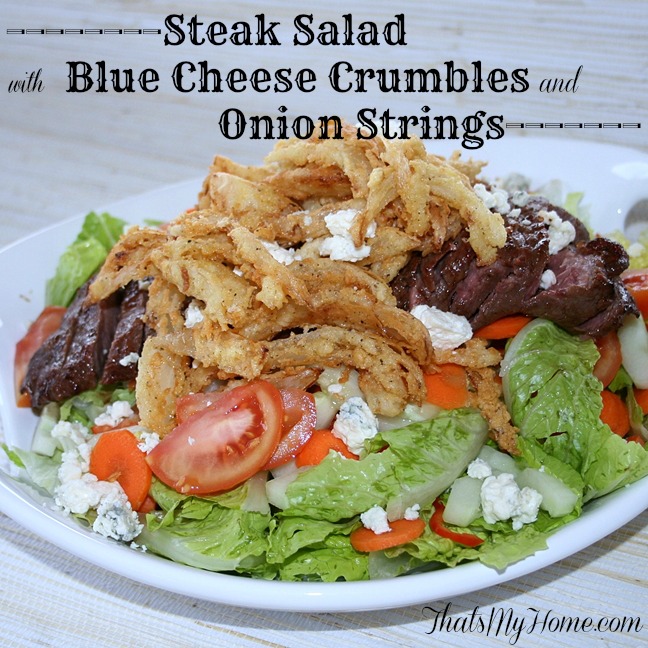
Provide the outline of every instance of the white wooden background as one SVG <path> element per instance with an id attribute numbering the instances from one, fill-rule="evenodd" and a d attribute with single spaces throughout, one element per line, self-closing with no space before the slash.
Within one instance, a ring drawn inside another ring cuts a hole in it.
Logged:
<path id="1" fill-rule="evenodd" d="M 333 113 L 352 119 L 360 106 L 390 107 L 396 114 L 416 114 L 425 102 L 437 113 L 462 117 L 480 110 L 503 115 L 508 122 L 577 122 L 642 123 L 641 129 L 585 129 L 540 134 L 630 145 L 648 152 L 648 45 L 648 4 L 643 0 L 608 2 L 585 0 L 402 2 L 331 0 L 327 3 L 285 2 L 176 2 L 145 0 L 89 2 L 83 0 L 14 2 L 0 0 L 0 246 L 53 222 L 162 185 L 202 175 L 216 151 L 245 162 L 258 162 L 269 146 L 246 139 L 227 141 L 217 131 L 215 120 L 226 107 L 237 106 L 251 114 L 274 114 L 283 103 L 291 115 Z M 0 515 L 0 646 L 341 646 L 507 645 L 506 638 L 426 634 L 429 628 L 419 606 L 385 612 L 333 615 L 273 613 L 220 606 L 147 588 L 77 560 Z M 475 608 L 511 607 L 521 615 L 533 608 L 570 616 L 645 615 L 641 635 L 552 635 L 524 637 L 519 645 L 615 645 L 637 646 L 648 641 L 648 512 L 618 531 L 574 556 L 527 577 L 452 600 L 453 608 L 467 614 Z M 160 35 L 106 35 L 8 34 L 7 29 L 163 28 L 164 17 L 172 13 L 196 14 L 207 22 L 249 20 L 260 11 L 283 24 L 280 32 L 288 42 L 294 15 L 314 12 L 317 21 L 335 19 L 350 11 L 358 21 L 371 19 L 382 25 L 399 11 L 406 15 L 407 47 L 278 47 L 163 47 Z M 451 59 L 461 67 L 480 59 L 485 69 L 528 67 L 531 88 L 523 94 L 469 93 L 421 97 L 341 94 L 329 90 L 325 79 L 332 62 L 347 59 L 356 67 L 439 67 Z M 310 67 L 318 73 L 318 90 L 312 94 L 180 94 L 172 88 L 168 75 L 179 60 L 206 60 L 219 68 Z M 156 68 L 163 78 L 156 94 L 66 93 L 68 60 L 106 61 L 109 68 Z M 537 89 L 543 77 L 571 78 L 582 64 L 577 93 L 545 94 Z M 7 93 L 9 83 L 41 68 L 44 90 L 39 93 Z M 505 137 L 525 135 L 518 130 Z"/>

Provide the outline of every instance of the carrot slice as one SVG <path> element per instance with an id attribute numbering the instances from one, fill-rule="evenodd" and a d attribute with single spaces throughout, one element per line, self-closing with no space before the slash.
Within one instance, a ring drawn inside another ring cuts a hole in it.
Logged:
<path id="1" fill-rule="evenodd" d="M 527 324 L 533 319 L 523 315 L 513 315 L 504 317 L 479 329 L 474 333 L 474 337 L 492 340 L 496 340 L 507 339 L 513 337 Z"/>
<path id="2" fill-rule="evenodd" d="M 93 434 L 98 434 L 118 429 L 122 429 L 128 427 L 136 425 L 139 421 L 139 417 L 130 417 L 120 421 L 116 426 L 107 424 L 103 425 L 93 425 L 91 429 L 92 429 Z"/>
<path id="3" fill-rule="evenodd" d="M 89 470 L 101 481 L 117 481 L 122 487 L 128 498 L 133 510 L 139 510 L 145 501 L 151 484 L 152 472 L 146 460 L 146 455 L 138 446 L 138 440 L 130 431 L 122 429 L 101 433 L 91 453 Z"/>
<path id="4" fill-rule="evenodd" d="M 299 467 L 315 465 L 319 464 L 328 454 L 330 450 L 335 450 L 348 459 L 358 459 L 359 457 L 350 451 L 343 440 L 333 435 L 332 430 L 315 430 L 296 458 L 296 465 Z"/>
<path id="5" fill-rule="evenodd" d="M 603 406 L 600 418 L 602 422 L 608 425 L 615 434 L 624 437 L 630 430 L 630 420 L 628 410 L 623 400 L 617 394 L 606 389 L 601 392 Z"/>
<path id="6" fill-rule="evenodd" d="M 431 403 L 445 409 L 455 409 L 467 405 L 469 395 L 467 374 L 465 368 L 459 365 L 453 364 L 444 364 L 439 366 L 439 372 L 432 374 L 425 374 L 424 378 L 427 390 L 427 395 L 426 400 Z"/>
<path id="7" fill-rule="evenodd" d="M 358 551 L 363 552 L 369 552 L 381 550 L 389 548 L 410 542 L 422 535 L 425 529 L 425 522 L 420 518 L 412 520 L 400 519 L 389 523 L 391 530 L 384 533 L 378 534 L 367 528 L 361 527 L 353 531 L 350 536 L 351 545 Z"/>

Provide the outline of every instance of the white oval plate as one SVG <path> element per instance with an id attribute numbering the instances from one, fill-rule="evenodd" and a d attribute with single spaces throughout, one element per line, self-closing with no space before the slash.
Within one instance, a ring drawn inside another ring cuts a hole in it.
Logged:
<path id="1" fill-rule="evenodd" d="M 383 581 L 340 583 L 287 583 L 258 580 L 203 571 L 131 549 L 86 530 L 10 478 L 0 472 L 0 509 L 37 535 L 79 557 L 115 573 L 161 589 L 216 602 L 263 609 L 316 612 L 373 610 L 418 604 L 468 593 L 528 574 L 575 553 L 628 523 L 648 506 L 648 478 L 587 505 L 581 517 L 551 536 L 548 548 L 499 572 L 476 563 Z M 637 200 L 648 197 L 648 155 L 631 149 L 569 140 L 510 137 L 471 154 L 490 163 L 483 175 L 491 177 L 516 171 L 531 177 L 536 185 L 561 178 L 567 191 L 584 191 L 594 229 L 605 232 L 622 227 L 628 210 Z M 14 406 L 12 369 L 14 346 L 42 307 L 45 281 L 52 275 L 60 254 L 76 235 L 83 217 L 79 216 L 30 236 L 0 251 L 0 407 L 6 443 L 28 449 L 36 420 L 31 412 Z M 182 183 L 100 208 L 136 224 L 147 218 L 168 220 L 194 204 L 201 180 Z M 451 152 L 446 145 L 440 152 Z"/>

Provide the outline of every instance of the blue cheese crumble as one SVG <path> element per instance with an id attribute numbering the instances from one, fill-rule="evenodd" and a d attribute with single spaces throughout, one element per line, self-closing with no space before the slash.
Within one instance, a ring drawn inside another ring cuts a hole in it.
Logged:
<path id="1" fill-rule="evenodd" d="M 374 506 L 360 515 L 360 519 L 364 527 L 372 531 L 377 534 L 385 533 L 391 531 L 386 511 L 381 507 L 375 504 Z"/>
<path id="2" fill-rule="evenodd" d="M 115 427 L 121 423 L 125 419 L 133 416 L 134 412 L 131 407 L 130 403 L 127 401 L 116 401 L 108 405 L 103 413 L 97 416 L 94 420 L 94 424 L 98 426 L 106 425 L 111 427 Z"/>
<path id="3" fill-rule="evenodd" d="M 511 519 L 513 530 L 520 530 L 524 524 L 534 522 L 537 518 L 538 512 L 542 499 L 542 495 L 533 489 L 526 487 L 520 489 L 513 475 L 509 473 L 502 473 L 496 476 L 492 475 L 485 478 L 481 488 L 481 499 L 482 513 L 485 521 L 490 524 Z"/>
<path id="4" fill-rule="evenodd" d="M 94 510 L 96 514 L 92 526 L 93 530 L 99 534 L 119 540 L 131 541 L 140 533 L 143 527 L 136 512 L 132 508 L 124 491 L 119 483 L 99 480 L 95 475 L 89 472 L 90 456 L 93 445 L 97 437 L 91 434 L 89 429 L 80 423 L 59 421 L 52 430 L 52 437 L 58 441 L 63 449 L 60 465 L 57 472 L 58 484 L 54 491 L 54 504 L 66 514 L 85 515 Z M 127 411 L 119 404 L 114 412 L 110 412 L 109 416 Z M 114 405 L 126 401 L 117 401 Z M 130 405 L 126 404 L 131 413 Z"/>
<path id="5" fill-rule="evenodd" d="M 417 305 L 409 313 L 421 321 L 428 330 L 433 346 L 440 350 L 451 350 L 455 349 L 472 338 L 473 334 L 472 328 L 468 320 L 463 316 L 443 311 L 433 306 Z"/>
<path id="6" fill-rule="evenodd" d="M 342 439 L 352 453 L 359 455 L 364 451 L 364 441 L 374 437 L 378 432 L 378 420 L 362 397 L 354 396 L 345 401 L 341 406 L 335 419 L 332 430 L 333 435 Z"/>
<path id="7" fill-rule="evenodd" d="M 562 220 L 555 210 L 542 210 L 538 213 L 548 228 L 549 246 L 549 254 L 553 255 L 566 247 L 575 240 L 576 232 L 573 224 L 566 220 Z"/>
<path id="8" fill-rule="evenodd" d="M 353 221 L 360 211 L 353 209 L 345 209 L 327 214 L 324 218 L 326 226 L 331 235 L 322 241 L 319 248 L 319 255 L 329 257 L 333 260 L 339 260 L 352 262 L 361 260 L 369 256 L 371 252 L 371 248 L 367 243 L 357 248 L 352 240 L 351 229 Z M 373 222 L 366 233 L 368 238 L 375 236 L 376 226 Z"/>
<path id="9" fill-rule="evenodd" d="M 193 328 L 204 320 L 204 315 L 199 305 L 195 300 L 191 300 L 193 301 L 189 304 L 184 313 L 185 321 L 185 328 Z"/>

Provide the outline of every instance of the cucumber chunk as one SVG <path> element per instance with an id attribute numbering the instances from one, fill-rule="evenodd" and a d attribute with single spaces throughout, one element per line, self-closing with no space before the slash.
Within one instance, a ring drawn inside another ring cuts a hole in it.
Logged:
<path id="1" fill-rule="evenodd" d="M 480 516 L 481 512 L 481 492 L 482 480 L 466 476 L 458 479 L 453 483 L 445 508 L 443 518 L 447 523 L 463 527 L 467 526 Z"/>
<path id="2" fill-rule="evenodd" d="M 578 500 L 578 495 L 559 479 L 542 470 L 531 468 L 526 468 L 518 475 L 517 480 L 518 484 L 521 488 L 527 486 L 539 492 L 542 496 L 541 508 L 546 511 L 553 517 L 560 517 L 569 514 L 574 508 Z"/>
<path id="3" fill-rule="evenodd" d="M 485 445 L 481 450 L 478 457 L 487 463 L 490 467 L 494 474 L 509 473 L 517 477 L 520 472 L 520 470 L 515 461 L 512 457 L 489 446 Z"/>

